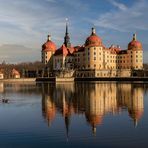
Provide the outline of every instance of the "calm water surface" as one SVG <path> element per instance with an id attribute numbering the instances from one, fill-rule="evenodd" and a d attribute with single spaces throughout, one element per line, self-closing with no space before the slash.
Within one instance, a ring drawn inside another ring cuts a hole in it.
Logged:
<path id="1" fill-rule="evenodd" d="M 51 83 L 40 84 L 32 83 L 21 84 L 19 83 L 0 83 L 0 148 L 27 148 L 68 147 L 99 147 L 103 148 L 120 147 L 135 147 L 148 148 L 148 84 L 140 83 L 110 83 L 102 82 L 84 83 L 80 82 L 78 83 L 55 84 Z M 9 103 L 2 103 L 1 98 L 9 99 Z"/>

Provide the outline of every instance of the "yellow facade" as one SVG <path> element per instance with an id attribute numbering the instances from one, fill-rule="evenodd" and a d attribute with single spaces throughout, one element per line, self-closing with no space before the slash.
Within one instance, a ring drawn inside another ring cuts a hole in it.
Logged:
<path id="1" fill-rule="evenodd" d="M 62 46 L 63 53 L 57 55 L 52 51 L 42 51 L 42 55 L 43 63 L 45 64 L 50 63 L 55 71 L 59 70 L 63 71 L 64 70 L 68 70 L 72 69 L 77 72 L 76 73 L 76 77 L 84 76 L 87 77 L 117 77 L 115 76 L 124 77 L 129 77 L 132 75 L 132 71 L 135 70 L 142 70 L 143 68 L 143 53 L 142 44 L 136 39 L 136 35 L 134 33 L 132 41 L 128 44 L 128 48 L 125 50 L 121 50 L 119 46 L 112 45 L 108 48 L 104 46 L 100 37 L 98 37 L 96 33 L 94 28 L 92 28 L 92 33 L 87 39 L 84 45 L 77 47 L 79 46 L 74 47 L 74 49 L 72 53 L 69 48 L 64 45 L 64 47 Z M 66 50 L 67 54 L 63 54 Z M 57 52 L 58 50 L 60 51 L 62 49 L 58 49 Z"/>

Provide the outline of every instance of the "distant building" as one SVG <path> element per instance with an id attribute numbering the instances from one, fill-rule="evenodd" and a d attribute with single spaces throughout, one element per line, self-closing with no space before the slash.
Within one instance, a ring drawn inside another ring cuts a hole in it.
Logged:
<path id="1" fill-rule="evenodd" d="M 20 73 L 15 69 L 13 69 L 12 72 L 12 77 L 15 78 L 20 78 Z"/>
<path id="2" fill-rule="evenodd" d="M 4 73 L 0 71 L 0 79 L 4 79 Z"/>
<path id="3" fill-rule="evenodd" d="M 92 28 L 92 31 L 90 36 L 86 39 L 85 43 L 81 46 L 77 46 L 73 47 L 70 42 L 70 39 L 68 31 L 68 26 L 66 22 L 66 31 L 64 39 L 64 43 L 62 45 L 59 49 L 56 49 L 56 45 L 51 40 L 50 36 L 48 36 L 48 38 L 47 42 L 43 44 L 42 49 L 42 62 L 52 71 L 57 72 L 69 71 L 73 70 L 73 73 L 75 77 L 117 77 L 115 76 L 124 77 L 128 77 L 133 75 L 131 71 L 138 70 L 142 70 L 143 68 L 143 51 L 141 42 L 137 41 L 136 34 L 133 34 L 133 38 L 132 40 L 128 45 L 127 49 L 122 51 L 119 45 L 111 45 L 109 48 L 104 45 L 101 38 L 96 34 L 95 28 Z"/>
<path id="4" fill-rule="evenodd" d="M 4 83 L 2 81 L 0 84 L 0 93 L 3 93 L 4 91 Z"/>

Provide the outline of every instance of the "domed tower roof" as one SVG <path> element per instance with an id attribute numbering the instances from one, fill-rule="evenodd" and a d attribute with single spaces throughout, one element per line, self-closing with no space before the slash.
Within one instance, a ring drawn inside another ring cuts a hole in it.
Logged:
<path id="1" fill-rule="evenodd" d="M 128 45 L 128 50 L 142 50 L 142 46 L 141 42 L 139 42 L 136 38 L 136 34 L 133 34 L 133 39 Z"/>
<path id="2" fill-rule="evenodd" d="M 102 116 L 93 114 L 88 114 L 86 113 L 85 115 L 88 123 L 92 126 L 92 131 L 95 135 L 96 131 L 96 127 L 97 125 L 101 125 L 102 123 Z"/>
<path id="3" fill-rule="evenodd" d="M 133 120 L 136 127 L 139 120 L 140 120 L 143 115 L 143 111 L 144 112 L 142 108 L 141 109 L 135 110 L 130 110 L 132 109 L 128 110 L 129 114 L 129 115 Z"/>
<path id="4" fill-rule="evenodd" d="M 95 28 L 92 28 L 92 34 L 87 38 L 85 42 L 85 46 L 91 46 L 89 47 L 97 46 L 101 46 L 102 45 L 102 41 L 100 37 L 96 35 Z"/>
<path id="5" fill-rule="evenodd" d="M 51 41 L 51 36 L 49 34 L 47 37 L 47 42 L 45 42 L 42 46 L 42 51 L 47 51 L 45 52 L 51 51 L 55 52 L 56 51 L 56 47 L 55 43 Z"/>

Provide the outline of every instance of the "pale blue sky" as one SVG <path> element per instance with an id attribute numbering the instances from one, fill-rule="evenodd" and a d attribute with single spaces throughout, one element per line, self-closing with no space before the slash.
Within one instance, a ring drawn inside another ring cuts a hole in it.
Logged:
<path id="1" fill-rule="evenodd" d="M 148 49 L 148 17 L 147 13 L 148 9 L 148 0 L 82 0 L 0 0 L 0 62 L 4 60 L 10 62 L 14 62 L 31 61 L 40 60 L 41 46 L 46 40 L 47 33 L 52 35 L 52 40 L 56 43 L 58 47 L 63 43 L 63 39 L 65 31 L 65 18 L 69 18 L 69 31 L 71 39 L 71 43 L 74 45 L 80 45 L 84 44 L 85 40 L 90 34 L 90 30 L 92 26 L 95 26 L 98 35 L 102 38 L 103 42 L 106 46 L 113 44 L 118 44 L 124 49 L 126 49 L 127 45 L 132 38 L 132 34 L 136 32 L 138 40 L 142 42 L 144 48 L 145 56 L 144 61 L 148 63 L 147 57 Z"/>

